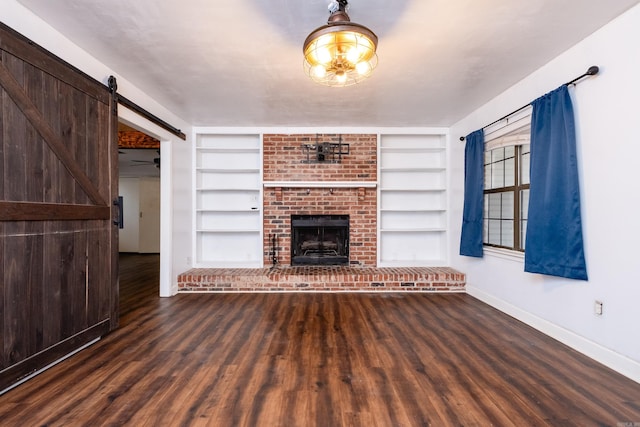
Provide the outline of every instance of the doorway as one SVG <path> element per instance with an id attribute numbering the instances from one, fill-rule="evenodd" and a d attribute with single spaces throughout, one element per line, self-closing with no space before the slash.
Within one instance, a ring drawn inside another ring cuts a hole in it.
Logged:
<path id="1" fill-rule="evenodd" d="M 132 254 L 158 256 L 161 250 L 160 240 L 161 226 L 161 205 L 160 201 L 161 187 L 161 159 L 160 140 L 123 122 L 119 122 L 118 131 L 119 194 L 122 198 L 123 220 L 122 227 L 119 231 L 119 251 L 120 257 Z"/>

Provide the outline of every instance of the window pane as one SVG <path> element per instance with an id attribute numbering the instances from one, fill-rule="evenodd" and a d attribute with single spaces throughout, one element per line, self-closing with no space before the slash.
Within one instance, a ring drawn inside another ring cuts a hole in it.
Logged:
<path id="1" fill-rule="evenodd" d="M 528 219 L 528 215 L 529 195 L 529 191 L 530 190 L 526 189 L 520 191 L 520 217 L 523 219 Z"/>
<path id="2" fill-rule="evenodd" d="M 489 231 L 489 222 L 486 218 L 483 222 L 483 243 L 488 243 Z"/>
<path id="3" fill-rule="evenodd" d="M 493 163 L 492 168 L 492 188 L 498 188 L 504 186 L 504 162 L 500 161 L 501 162 Z"/>
<path id="4" fill-rule="evenodd" d="M 515 158 L 512 157 L 512 158 L 505 160 L 505 173 L 504 186 L 514 186 L 515 184 Z"/>
<path id="5" fill-rule="evenodd" d="M 492 185 L 491 184 L 491 164 L 487 164 L 489 165 L 485 165 L 484 172 L 484 188 L 487 189 L 493 189 Z"/>
<path id="6" fill-rule="evenodd" d="M 515 155 L 515 146 L 509 146 L 504 148 L 505 151 L 504 156 L 506 158 L 513 158 Z"/>
<path id="7" fill-rule="evenodd" d="M 504 148 L 496 148 L 498 149 L 491 150 L 492 158 L 492 162 L 494 163 L 500 161 L 504 159 Z"/>
<path id="8" fill-rule="evenodd" d="M 521 173 L 520 174 L 521 184 L 530 184 L 530 178 L 529 176 L 530 172 L 530 147 L 528 144 L 521 147 L 520 166 Z"/>
<path id="9" fill-rule="evenodd" d="M 501 244 L 502 246 L 513 247 L 514 243 L 514 229 L 513 220 L 501 220 L 501 231 L 502 235 Z"/>
<path id="10" fill-rule="evenodd" d="M 501 194 L 489 194 L 489 203 L 488 218 L 493 219 L 501 219 Z"/>
<path id="11" fill-rule="evenodd" d="M 501 245 L 501 235 L 500 231 L 501 225 L 501 220 L 489 220 L 489 233 L 488 244 Z"/>
<path id="12" fill-rule="evenodd" d="M 520 225 L 520 246 L 521 244 L 520 250 L 524 250 L 526 241 L 526 232 L 528 215 L 529 195 L 529 190 L 527 189 L 525 190 L 521 190 L 520 195 L 520 214 L 521 218 Z"/>
<path id="13" fill-rule="evenodd" d="M 514 192 L 506 192 L 502 194 L 502 200 L 501 219 L 507 219 L 514 220 Z"/>

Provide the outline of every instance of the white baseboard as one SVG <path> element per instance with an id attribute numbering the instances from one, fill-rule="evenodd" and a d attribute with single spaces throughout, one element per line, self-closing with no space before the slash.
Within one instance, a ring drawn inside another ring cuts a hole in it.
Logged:
<path id="1" fill-rule="evenodd" d="M 544 319 L 538 317 L 507 302 L 491 295 L 477 288 L 467 284 L 466 290 L 468 294 L 540 331 L 545 334 L 631 379 L 636 382 L 640 383 L 640 363 L 613 351 Z"/>

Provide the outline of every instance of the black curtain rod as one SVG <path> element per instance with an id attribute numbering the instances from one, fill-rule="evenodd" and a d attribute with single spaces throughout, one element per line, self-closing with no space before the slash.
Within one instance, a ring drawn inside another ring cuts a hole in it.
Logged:
<path id="1" fill-rule="evenodd" d="M 591 66 L 585 73 L 564 84 L 566 86 L 573 84 L 585 77 L 594 75 L 598 74 L 599 70 L 599 66 Z M 531 105 L 530 103 L 517 109 L 494 121 L 481 128 L 484 129 L 501 121 L 523 110 Z M 464 141 L 466 137 L 461 136 L 459 141 Z"/>
<path id="2" fill-rule="evenodd" d="M 108 80 L 109 88 L 116 98 L 118 103 L 123 105 L 157 125 L 168 131 L 172 134 L 177 136 L 183 140 L 186 140 L 186 135 L 179 129 L 169 124 L 122 95 L 117 93 L 117 84 L 115 76 L 110 76 Z"/>

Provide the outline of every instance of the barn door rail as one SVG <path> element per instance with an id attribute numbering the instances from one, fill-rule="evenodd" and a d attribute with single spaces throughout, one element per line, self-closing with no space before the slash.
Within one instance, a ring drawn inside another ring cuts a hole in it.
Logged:
<path id="1" fill-rule="evenodd" d="M 117 82 L 115 76 L 110 76 L 108 80 L 108 85 L 110 90 L 118 103 L 130 109 L 150 121 L 166 130 L 172 134 L 177 136 L 183 140 L 186 140 L 186 135 L 179 129 L 166 122 L 117 92 Z"/>

